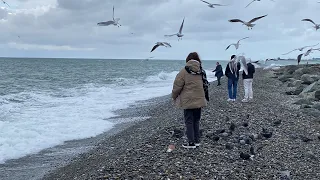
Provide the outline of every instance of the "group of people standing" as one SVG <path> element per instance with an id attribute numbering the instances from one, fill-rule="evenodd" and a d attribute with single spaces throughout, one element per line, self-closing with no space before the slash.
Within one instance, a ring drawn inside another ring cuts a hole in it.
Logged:
<path id="1" fill-rule="evenodd" d="M 185 148 L 195 148 L 200 146 L 200 130 L 201 108 L 207 106 L 207 102 L 209 101 L 208 84 L 206 73 L 202 67 L 202 63 L 197 52 L 191 52 L 186 59 L 186 64 L 177 75 L 174 82 L 172 92 L 172 98 L 176 106 L 183 109 L 186 128 L 186 134 L 188 139 L 188 143 L 181 145 Z M 255 68 L 250 59 L 248 63 L 244 56 L 237 57 L 236 55 L 232 55 L 230 61 L 227 65 L 224 74 L 222 66 L 217 62 L 216 70 L 214 70 L 219 86 L 221 85 L 221 77 L 225 75 L 228 79 L 228 94 L 229 98 L 228 101 L 236 101 L 238 84 L 241 66 L 242 63 L 243 69 L 242 75 L 245 91 L 245 95 L 242 102 L 247 102 L 253 98 L 252 84 L 253 80 L 253 75 L 255 72 Z"/>
<path id="2" fill-rule="evenodd" d="M 236 55 L 232 55 L 230 61 L 227 65 L 225 70 L 225 74 L 228 79 L 228 97 L 229 97 L 228 101 L 236 101 L 239 77 L 240 74 L 239 71 L 241 68 L 241 62 L 243 67 L 243 71 L 242 75 L 244 87 L 245 94 L 244 98 L 241 102 L 248 102 L 248 101 L 253 99 L 253 92 L 252 88 L 253 80 L 253 76 L 255 72 L 255 68 L 250 59 L 249 59 L 248 63 L 244 56 L 236 57 Z M 218 85 L 219 86 L 221 85 L 220 78 L 224 76 L 222 68 L 218 61 L 217 64 L 216 69 L 212 72 L 215 72 L 215 76 L 217 77 Z"/>

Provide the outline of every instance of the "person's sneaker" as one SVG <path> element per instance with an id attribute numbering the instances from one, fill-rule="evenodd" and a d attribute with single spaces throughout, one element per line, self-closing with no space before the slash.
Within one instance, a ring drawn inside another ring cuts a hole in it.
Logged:
<path id="1" fill-rule="evenodd" d="M 198 147 L 202 144 L 199 143 L 195 143 L 195 146 Z"/>
<path id="2" fill-rule="evenodd" d="M 243 99 L 242 102 L 249 102 L 248 99 Z"/>
<path id="3" fill-rule="evenodd" d="M 193 149 L 197 147 L 196 146 L 194 143 L 185 143 L 187 144 L 183 144 L 182 147 L 189 149 Z"/>
<path id="4" fill-rule="evenodd" d="M 232 99 L 233 102 L 237 101 L 235 100 L 237 99 Z"/>
<path id="5" fill-rule="evenodd" d="M 229 98 L 227 101 L 229 102 L 234 100 Z"/>

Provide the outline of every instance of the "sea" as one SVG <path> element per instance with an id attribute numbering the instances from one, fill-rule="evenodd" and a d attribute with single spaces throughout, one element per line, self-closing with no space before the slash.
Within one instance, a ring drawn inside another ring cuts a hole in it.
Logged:
<path id="1" fill-rule="evenodd" d="M 111 130 L 118 123 L 108 119 L 118 116 L 115 112 L 120 109 L 125 109 L 142 101 L 171 94 L 173 81 L 180 69 L 184 67 L 186 61 L 180 60 L 142 60 L 134 59 L 130 60 L 110 59 L 59 59 L 19 58 L 0 58 L 0 164 L 6 164 L 8 160 L 18 159 L 31 154 L 35 154 L 45 149 L 59 145 L 67 141 L 83 139 L 93 137 Z M 216 80 L 213 71 L 217 60 L 203 60 L 203 68 L 206 70 L 209 82 Z M 281 65 L 296 64 L 296 61 L 267 61 L 256 65 L 262 68 L 275 68 Z M 224 69 L 228 61 L 219 60 Z"/>

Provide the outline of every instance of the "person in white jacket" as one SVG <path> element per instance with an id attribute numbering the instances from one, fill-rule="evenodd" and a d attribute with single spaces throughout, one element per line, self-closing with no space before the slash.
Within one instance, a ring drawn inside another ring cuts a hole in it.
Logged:
<path id="1" fill-rule="evenodd" d="M 255 66 L 251 63 L 251 59 L 248 59 L 248 64 L 246 58 L 242 56 L 243 57 L 238 57 L 241 59 L 243 70 L 242 76 L 243 80 L 244 90 L 245 93 L 244 98 L 242 101 L 243 102 L 248 102 L 248 101 L 253 99 L 253 92 L 252 88 L 253 80 L 253 76 L 255 72 Z"/>

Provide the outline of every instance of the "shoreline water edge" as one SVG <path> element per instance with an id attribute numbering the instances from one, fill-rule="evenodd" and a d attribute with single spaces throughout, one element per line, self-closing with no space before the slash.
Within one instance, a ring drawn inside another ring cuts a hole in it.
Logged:
<path id="1" fill-rule="evenodd" d="M 313 83 L 302 85 L 306 88 L 319 81 L 316 76 L 320 76 L 314 71 L 302 70 L 311 67 L 310 65 L 301 65 L 297 68 L 287 70 L 287 66 L 274 70 L 257 69 L 254 81 L 254 101 L 247 103 L 242 103 L 240 98 L 235 102 L 227 102 L 226 78 L 222 78 L 222 86 L 216 87 L 214 81 L 209 88 L 211 100 L 208 107 L 204 109 L 201 121 L 202 136 L 200 148 L 192 150 L 187 150 L 180 147 L 184 141 L 184 123 L 182 111 L 173 107 L 169 96 L 162 97 L 160 101 L 146 107 L 149 111 L 145 111 L 145 116 L 149 118 L 129 126 L 124 130 L 103 139 L 91 150 L 78 156 L 66 165 L 50 172 L 42 178 L 48 180 L 57 179 L 191 179 L 273 179 L 289 175 L 294 179 L 318 179 L 320 175 L 319 158 L 320 132 L 318 111 L 319 101 L 317 94 L 319 86 L 312 85 L 314 94 L 308 96 L 308 101 L 312 101 L 312 105 L 302 105 L 295 103 L 303 96 L 288 95 L 288 81 L 284 82 L 279 75 L 287 75 L 289 70 L 294 72 L 298 69 L 304 74 L 311 73 Z M 242 81 L 239 81 L 239 96 L 243 98 L 243 88 Z M 254 151 L 249 159 L 244 159 L 239 155 L 248 153 Z M 169 144 L 175 144 L 175 149 L 171 152 L 166 152 Z M 235 125 L 234 133 L 220 133 L 228 132 L 231 124 Z M 316 70 L 320 65 L 311 65 Z M 266 137 L 266 130 L 271 135 Z M 131 117 L 129 112 L 126 117 Z M 311 110 L 305 111 L 306 108 Z"/>

